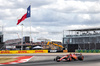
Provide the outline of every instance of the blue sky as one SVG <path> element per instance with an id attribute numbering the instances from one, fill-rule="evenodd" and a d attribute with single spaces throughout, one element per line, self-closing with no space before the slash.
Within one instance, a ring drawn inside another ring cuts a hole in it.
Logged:
<path id="1" fill-rule="evenodd" d="M 38 41 L 36 39 L 41 37 L 48 38 L 54 40 L 62 40 L 62 33 L 58 33 L 56 34 L 50 32 L 62 32 L 64 30 L 74 29 L 83 28 L 99 27 L 100 25 L 100 0 L 0 0 L 0 23 L 1 27 L 3 24 L 4 28 L 4 40 L 13 39 L 18 37 L 16 33 L 18 33 L 21 38 L 21 25 L 23 22 L 24 26 L 24 37 L 25 36 L 29 35 L 29 33 L 25 33 L 30 31 L 30 24 L 32 27 L 32 32 L 40 32 L 38 33 L 40 34 L 32 33 L 32 37 L 34 41 Z M 17 23 L 17 21 L 22 15 L 26 13 L 27 9 L 27 8 L 31 3 L 31 17 L 26 19 L 18 25 L 16 25 Z M 6 33 L 8 32 L 13 32 L 10 34 Z"/>

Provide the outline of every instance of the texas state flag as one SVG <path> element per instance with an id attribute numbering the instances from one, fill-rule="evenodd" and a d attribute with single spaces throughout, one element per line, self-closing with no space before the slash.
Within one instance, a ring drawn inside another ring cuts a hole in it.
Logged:
<path id="1" fill-rule="evenodd" d="M 18 19 L 17 25 L 21 22 L 27 18 L 31 16 L 31 9 L 30 11 L 31 4 L 27 9 L 27 13 L 22 16 L 21 19 Z"/>

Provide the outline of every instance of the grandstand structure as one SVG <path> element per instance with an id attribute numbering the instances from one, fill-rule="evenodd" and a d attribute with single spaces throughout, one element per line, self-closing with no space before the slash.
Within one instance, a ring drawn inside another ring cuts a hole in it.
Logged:
<path id="1" fill-rule="evenodd" d="M 14 39 L 12 39 L 5 41 L 4 49 L 9 50 L 21 50 L 21 46 L 23 46 L 23 50 L 34 50 L 34 47 L 39 46 L 44 47 L 42 48 L 41 49 L 45 50 L 49 49 L 47 50 L 61 50 L 58 46 L 50 45 L 52 44 L 48 45 L 47 44 L 47 40 L 49 39 L 40 38 L 37 40 L 41 40 L 43 41 L 35 42 L 31 41 L 31 44 L 30 41 L 30 37 L 28 36 L 27 36 L 23 37 L 23 45 L 22 43 L 21 45 L 21 40 L 22 38 Z M 58 41 L 52 41 L 52 43 L 55 43 L 59 45 L 62 45 L 62 43 Z"/>
<path id="2" fill-rule="evenodd" d="M 97 50 L 95 49 L 100 49 L 100 28 L 88 28 L 86 29 L 80 29 L 70 30 L 66 30 L 67 32 L 67 34 L 63 36 L 63 46 L 69 50 L 67 51 L 75 51 L 75 49 L 88 50 L 95 50 L 93 49 Z"/>

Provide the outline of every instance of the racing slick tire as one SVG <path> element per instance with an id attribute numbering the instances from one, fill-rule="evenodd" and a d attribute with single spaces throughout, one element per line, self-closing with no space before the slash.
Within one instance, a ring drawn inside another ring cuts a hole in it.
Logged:
<path id="1" fill-rule="evenodd" d="M 79 56 L 78 59 L 78 60 L 82 60 L 81 61 L 85 58 L 83 56 Z"/>
<path id="2" fill-rule="evenodd" d="M 55 60 L 58 62 L 60 62 L 60 60 L 58 60 L 62 57 L 58 56 L 57 56 Z"/>

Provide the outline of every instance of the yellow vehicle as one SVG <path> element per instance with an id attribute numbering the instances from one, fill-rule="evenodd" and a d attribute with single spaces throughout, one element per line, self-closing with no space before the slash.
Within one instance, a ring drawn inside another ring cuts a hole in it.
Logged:
<path id="1" fill-rule="evenodd" d="M 51 44 L 57 46 L 61 48 L 59 49 L 65 48 L 61 45 L 59 45 L 57 44 L 52 42 L 48 42 L 47 45 Z"/>

